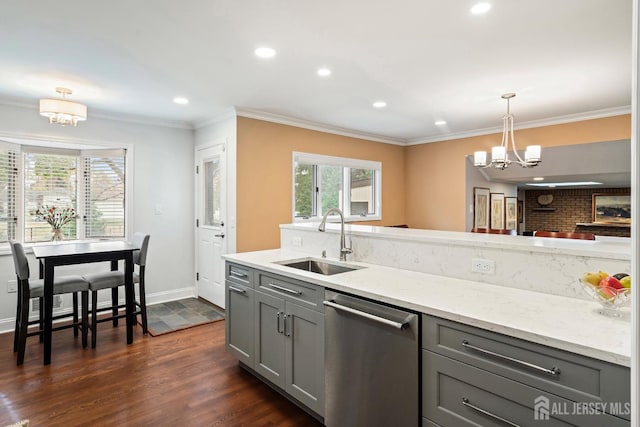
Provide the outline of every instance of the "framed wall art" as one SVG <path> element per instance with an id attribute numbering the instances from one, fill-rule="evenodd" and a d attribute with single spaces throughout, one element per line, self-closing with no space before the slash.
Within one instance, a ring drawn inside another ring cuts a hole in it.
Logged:
<path id="1" fill-rule="evenodd" d="M 474 187 L 474 217 L 473 228 L 489 228 L 489 213 L 490 209 L 489 207 L 490 189 L 481 187 Z"/>
<path id="2" fill-rule="evenodd" d="M 505 222 L 504 205 L 505 198 L 504 193 L 490 193 L 490 229 L 504 229 Z"/>
<path id="3" fill-rule="evenodd" d="M 626 195 L 592 194 L 592 223 L 631 224 L 631 195 Z"/>
<path id="4" fill-rule="evenodd" d="M 505 197 L 505 230 L 517 230 L 518 224 L 518 212 L 517 197 Z"/>

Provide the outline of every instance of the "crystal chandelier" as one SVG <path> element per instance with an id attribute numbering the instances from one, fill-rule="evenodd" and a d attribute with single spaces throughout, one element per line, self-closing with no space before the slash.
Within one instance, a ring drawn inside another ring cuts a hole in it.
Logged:
<path id="1" fill-rule="evenodd" d="M 487 151 L 476 151 L 474 154 L 474 166 L 483 168 L 490 167 L 502 170 L 506 168 L 512 163 L 516 163 L 523 167 L 533 167 L 538 165 L 541 161 L 541 145 L 535 145 L 527 146 L 525 152 L 525 160 L 521 158 L 517 151 L 515 143 L 513 125 L 514 127 L 514 118 L 510 111 L 510 99 L 517 95 L 514 93 L 507 93 L 500 96 L 507 101 L 507 114 L 503 116 L 503 132 L 501 145 L 492 147 L 490 164 L 487 161 Z M 510 140 L 512 151 L 517 160 L 510 160 L 508 152 L 509 144 Z"/>
<path id="2" fill-rule="evenodd" d="M 63 126 L 70 125 L 77 126 L 77 121 L 83 121 L 87 119 L 87 109 L 86 105 L 66 100 L 65 97 L 72 94 L 72 90 L 58 86 L 55 91 L 62 96 L 62 99 L 40 99 L 40 115 L 49 118 L 49 123 L 57 123 Z"/>

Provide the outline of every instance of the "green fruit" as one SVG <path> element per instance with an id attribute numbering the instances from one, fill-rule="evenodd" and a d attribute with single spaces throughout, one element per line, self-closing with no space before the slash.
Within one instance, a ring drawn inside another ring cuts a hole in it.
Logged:
<path id="1" fill-rule="evenodd" d="M 613 277 L 614 277 L 619 280 L 620 280 L 625 277 L 626 277 L 630 276 L 626 273 L 618 273 L 613 275 Z"/>
<path id="2" fill-rule="evenodd" d="M 626 288 L 630 289 L 631 285 L 631 277 L 628 275 L 627 275 L 620 279 L 620 281 L 621 285 L 625 288 Z"/>

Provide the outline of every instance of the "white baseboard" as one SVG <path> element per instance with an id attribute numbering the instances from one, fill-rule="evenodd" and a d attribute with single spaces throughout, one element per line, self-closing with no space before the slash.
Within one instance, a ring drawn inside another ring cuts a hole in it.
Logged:
<path id="1" fill-rule="evenodd" d="M 146 295 L 146 302 L 148 306 L 160 303 L 194 297 L 196 297 L 195 291 L 195 287 L 188 287 L 161 292 Z M 0 334 L 13 332 L 15 327 L 15 317 L 10 317 L 12 318 L 0 319 Z M 71 309 L 55 310 L 54 315 L 67 313 L 71 313 Z M 109 301 L 103 301 L 98 304 L 99 308 L 111 306 Z M 124 298 L 120 298 L 119 304 L 124 304 L 125 302 Z M 38 316 L 30 316 L 30 320 L 35 320 Z"/>

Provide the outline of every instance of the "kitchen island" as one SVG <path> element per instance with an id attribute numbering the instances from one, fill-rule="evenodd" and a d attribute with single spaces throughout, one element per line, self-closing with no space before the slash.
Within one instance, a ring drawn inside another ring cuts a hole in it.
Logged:
<path id="1" fill-rule="evenodd" d="M 609 401 L 627 402 L 631 346 L 629 309 L 619 318 L 606 317 L 598 312 L 599 304 L 584 293 L 577 280 L 584 271 L 599 270 L 614 272 L 630 271 L 630 243 L 624 239 L 610 238 L 594 242 L 578 242 L 555 239 L 353 226 L 347 226 L 347 239 L 354 252 L 347 264 L 358 269 L 328 276 L 285 266 L 282 262 L 312 258 L 320 259 L 325 250 L 331 263 L 337 263 L 340 235 L 338 226 L 327 227 L 327 233 L 317 233 L 315 224 L 281 225 L 281 249 L 226 255 L 227 262 L 254 271 L 254 277 L 280 278 L 282 282 L 318 288 L 312 291 L 319 295 L 325 288 L 422 313 L 422 425 L 447 424 L 451 412 L 479 423 L 475 401 L 500 409 L 513 405 L 513 411 L 529 408 L 515 417 L 521 421 L 531 420 L 534 397 L 550 395 L 561 400 L 558 405 L 585 401 L 599 404 Z M 605 422 L 614 425 L 628 425 L 628 413 L 616 408 L 599 419 L 576 418 L 571 415 L 559 416 L 560 421 L 589 425 Z M 491 275 L 473 271 L 478 260 L 492 264 Z M 522 364 L 523 370 L 512 367 L 514 359 L 516 364 L 524 360 L 535 363 Z M 325 333 L 316 318 L 318 337 Z M 498 395 L 498 403 L 482 400 Z M 256 297 L 265 289 L 255 284 Z M 317 312 L 324 312 L 320 304 L 315 296 Z M 321 398 L 311 403 L 322 409 Z M 454 381 L 444 388 L 436 385 L 443 382 Z M 532 365 L 541 378 L 530 372 Z M 323 352 L 316 340 L 316 352 Z M 505 358 L 500 352 L 513 355 Z"/>

